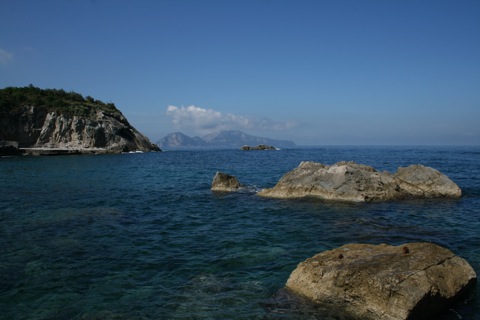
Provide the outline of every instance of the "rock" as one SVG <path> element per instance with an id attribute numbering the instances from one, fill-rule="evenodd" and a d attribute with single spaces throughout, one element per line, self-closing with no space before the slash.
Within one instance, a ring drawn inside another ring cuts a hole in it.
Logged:
<path id="1" fill-rule="evenodd" d="M 345 311 L 358 319 L 431 319 L 434 315 L 444 312 L 446 308 L 463 296 L 476 283 L 476 273 L 467 261 L 457 256 L 448 249 L 429 243 L 409 243 L 400 246 L 359 244 L 348 244 L 336 249 L 318 254 L 299 264 L 291 274 L 286 284 L 286 289 L 309 299 L 315 303 L 332 309 Z"/>
<path id="2" fill-rule="evenodd" d="M 245 151 L 252 150 L 276 150 L 276 148 L 272 146 L 269 146 L 261 144 L 260 145 L 251 147 L 251 146 L 246 145 L 242 146 L 242 148 L 241 149 Z"/>
<path id="3" fill-rule="evenodd" d="M 447 177 L 434 169 L 419 165 L 413 165 L 406 168 L 401 168 L 393 175 L 387 172 L 379 172 L 369 166 L 352 162 L 340 162 L 330 166 L 314 162 L 302 162 L 297 168 L 284 175 L 273 188 L 261 190 L 258 194 L 262 196 L 280 198 L 295 198 L 313 196 L 324 199 L 359 202 L 380 201 L 419 198 L 449 197 L 456 198 L 461 197 L 461 189 Z"/>
<path id="4" fill-rule="evenodd" d="M 212 183 L 211 190 L 215 191 L 228 192 L 236 191 L 241 188 L 242 185 L 239 182 L 236 177 L 221 172 L 217 172 L 213 179 Z"/>
<path id="5" fill-rule="evenodd" d="M 14 141 L 0 141 L 0 156 L 6 156 L 19 155 L 23 153 L 23 151 L 18 148 L 18 142 Z"/>
<path id="6" fill-rule="evenodd" d="M 438 197 L 461 197 L 461 189 L 452 181 L 449 178 L 438 171 L 432 168 L 421 165 L 412 165 L 405 168 L 399 168 L 395 174 L 394 177 L 401 189 L 406 191 L 413 196 L 418 197 L 427 197 L 431 198 Z"/>

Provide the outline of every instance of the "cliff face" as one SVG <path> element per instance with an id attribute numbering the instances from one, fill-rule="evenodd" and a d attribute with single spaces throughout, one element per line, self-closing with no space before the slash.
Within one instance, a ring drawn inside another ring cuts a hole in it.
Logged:
<path id="1" fill-rule="evenodd" d="M 0 140 L 17 141 L 20 148 L 58 148 L 77 149 L 96 148 L 105 149 L 109 152 L 125 152 L 138 150 L 145 151 L 160 150 L 157 146 L 153 144 L 143 135 L 130 125 L 124 116 L 120 114 L 112 114 L 99 110 L 92 116 L 86 117 L 74 115 L 65 115 L 39 107 L 31 106 L 22 108 L 3 116 L 0 120 Z"/>
<path id="2" fill-rule="evenodd" d="M 156 145 L 151 143 L 149 139 L 133 128 L 119 110 L 112 103 L 106 104 L 90 97 L 84 98 L 79 94 L 72 92 L 68 93 L 62 90 L 50 89 L 44 90 L 31 86 L 23 88 L 8 88 L 0 90 L 0 141 L 8 141 L 17 144 L 19 148 L 35 148 L 76 150 L 80 152 L 91 150 L 113 153 L 135 151 L 161 151 Z"/>

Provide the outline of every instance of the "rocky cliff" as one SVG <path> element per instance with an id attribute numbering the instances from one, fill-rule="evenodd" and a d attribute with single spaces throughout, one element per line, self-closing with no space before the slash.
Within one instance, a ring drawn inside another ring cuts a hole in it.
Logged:
<path id="1" fill-rule="evenodd" d="M 114 153 L 134 151 L 160 151 L 158 147 L 150 142 L 149 139 L 132 127 L 120 111 L 112 104 L 106 104 L 90 97 L 84 98 L 80 95 L 75 93 L 67 93 L 62 90 L 44 90 L 34 87 L 8 88 L 0 90 L 0 141 L 16 141 L 19 148 L 67 149 L 81 151 L 95 150 Z"/>

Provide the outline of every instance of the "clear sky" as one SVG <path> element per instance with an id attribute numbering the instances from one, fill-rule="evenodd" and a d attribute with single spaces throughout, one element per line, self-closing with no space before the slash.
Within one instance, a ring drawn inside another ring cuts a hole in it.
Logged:
<path id="1" fill-rule="evenodd" d="M 480 144 L 480 0 L 397 0 L 304 0 L 218 0 L 161 0 L 155 1 L 89 0 L 0 0 L 0 87 L 34 85 L 41 88 L 61 88 L 115 104 L 135 127 L 155 142 L 166 134 L 177 131 L 193 136 L 224 129 L 238 129 L 252 135 L 292 140 L 301 145 L 366 144 Z"/>

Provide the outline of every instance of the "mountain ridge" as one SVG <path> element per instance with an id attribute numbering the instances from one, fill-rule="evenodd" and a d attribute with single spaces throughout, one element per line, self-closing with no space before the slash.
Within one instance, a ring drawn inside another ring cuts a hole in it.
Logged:
<path id="1" fill-rule="evenodd" d="M 170 133 L 161 139 L 156 143 L 161 147 L 180 148 L 184 147 L 197 148 L 239 148 L 245 145 L 258 145 L 262 144 L 285 148 L 292 148 L 296 146 L 295 142 L 288 140 L 281 140 L 255 136 L 250 135 L 238 130 L 224 130 L 219 132 L 208 134 L 202 138 L 197 136 L 192 138 L 180 132 Z"/>

